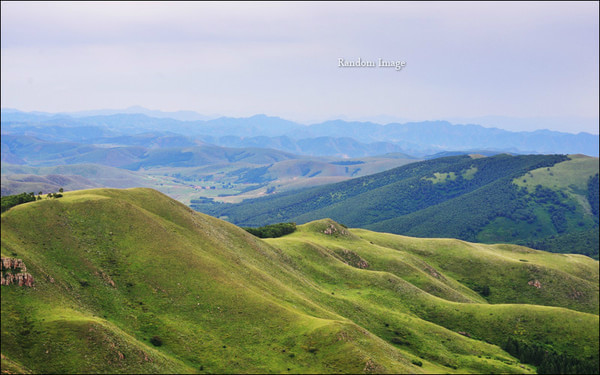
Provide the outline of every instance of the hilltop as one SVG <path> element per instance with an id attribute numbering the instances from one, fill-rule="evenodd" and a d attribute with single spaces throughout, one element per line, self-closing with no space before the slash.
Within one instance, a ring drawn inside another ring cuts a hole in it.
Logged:
<path id="1" fill-rule="evenodd" d="M 261 240 L 234 225 L 194 211 L 154 190 L 137 188 L 125 190 L 97 189 L 63 193 L 65 197 L 20 204 L 2 214 L 1 254 L 34 279 L 33 286 L 2 285 L 2 369 L 16 372 L 59 373 L 237 373 L 260 372 L 293 373 L 403 373 L 472 372 L 533 373 L 535 368 L 514 357 L 515 342 L 522 348 L 543 348 L 548 354 L 544 366 L 568 363 L 579 371 L 598 371 L 598 262 L 581 255 L 552 254 L 512 245 L 483 245 L 448 239 L 420 239 L 346 228 L 328 218 L 299 226 L 297 231 L 281 238 Z"/>

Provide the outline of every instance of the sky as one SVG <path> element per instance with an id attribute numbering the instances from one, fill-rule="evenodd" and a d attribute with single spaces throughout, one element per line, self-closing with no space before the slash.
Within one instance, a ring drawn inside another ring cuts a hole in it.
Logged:
<path id="1" fill-rule="evenodd" d="M 202 114 L 241 117 L 264 114 L 309 124 L 335 118 L 376 122 L 444 120 L 517 130 L 551 129 L 574 133 L 584 131 L 598 135 L 599 99 L 599 2 L 263 2 L 1 2 L 1 107 L 29 111 L 63 112 L 139 106 L 162 111 L 192 110 Z M 406 64 L 400 69 L 378 66 L 380 60 Z M 358 63 L 375 63 L 374 67 L 346 67 Z"/>

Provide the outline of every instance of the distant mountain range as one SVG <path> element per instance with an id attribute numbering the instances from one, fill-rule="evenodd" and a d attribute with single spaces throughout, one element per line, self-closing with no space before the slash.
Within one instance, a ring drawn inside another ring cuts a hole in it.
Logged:
<path id="1" fill-rule="evenodd" d="M 477 125 L 455 125 L 445 121 L 426 121 L 422 122 L 379 124 L 368 122 L 329 121 L 310 125 L 303 125 L 276 117 L 257 115 L 246 118 L 236 118 L 222 117 L 214 119 L 199 119 L 188 113 L 154 111 L 132 108 L 125 113 L 116 114 L 111 111 L 91 111 L 74 114 L 52 114 L 37 112 L 28 113 L 10 109 L 2 109 L 2 134 L 36 135 L 47 140 L 78 141 L 92 141 L 102 137 L 115 137 L 156 131 L 173 133 L 221 146 L 275 148 L 284 151 L 316 156 L 331 155 L 343 157 L 369 156 L 389 152 L 402 152 L 419 157 L 446 151 L 469 151 L 474 149 L 516 153 L 553 153 L 574 154 L 579 153 L 591 156 L 598 156 L 599 136 L 586 133 L 572 134 L 546 130 L 539 130 L 531 132 L 512 132 L 495 128 L 487 128 Z"/>
<path id="2" fill-rule="evenodd" d="M 207 120 L 222 117 L 217 115 L 209 116 L 203 115 L 193 111 L 178 111 L 168 112 L 157 110 L 152 110 L 139 106 L 133 106 L 123 109 L 110 109 L 90 110 L 70 112 L 55 113 L 41 112 L 37 111 L 27 113 L 37 115 L 41 117 L 67 116 L 77 118 L 84 117 L 110 115 L 121 114 L 142 114 L 150 117 L 161 118 L 169 118 L 182 121 L 186 121 Z M 10 108 L 2 108 L 2 114 L 9 114 L 25 113 L 25 112 Z"/>

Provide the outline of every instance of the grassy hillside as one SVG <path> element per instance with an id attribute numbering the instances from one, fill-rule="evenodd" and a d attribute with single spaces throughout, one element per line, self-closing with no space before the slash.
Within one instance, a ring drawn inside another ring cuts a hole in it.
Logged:
<path id="1" fill-rule="evenodd" d="M 34 288 L 2 285 L 2 370 L 43 373 L 247 373 L 251 372 L 302 373 L 453 373 L 531 373 L 536 369 L 519 361 L 501 349 L 510 337 L 516 336 L 523 342 L 536 343 L 556 352 L 598 367 L 598 262 L 582 256 L 550 254 L 519 247 L 477 245 L 454 240 L 425 240 L 344 228 L 328 219 L 303 225 L 295 233 L 277 239 L 261 240 L 233 225 L 199 213 L 151 189 L 110 190 L 98 189 L 64 193 L 64 197 L 21 204 L 2 214 L 1 256 L 22 259 L 35 281 Z M 485 285 L 490 289 L 486 297 L 476 291 Z M 542 286 L 528 285 L 536 279 Z"/>
<path id="2" fill-rule="evenodd" d="M 597 236 L 598 228 L 598 215 L 592 206 L 597 200 L 596 185 L 589 179 L 598 173 L 598 158 L 560 155 L 528 155 L 512 156 L 504 154 L 490 157 L 466 156 L 448 157 L 414 163 L 377 174 L 335 184 L 248 201 L 242 204 L 199 207 L 207 213 L 224 218 L 238 225 L 257 226 L 283 221 L 302 223 L 328 217 L 350 226 L 420 237 L 448 237 L 487 243 L 514 243 L 562 252 L 577 252 L 598 258 Z M 570 245 L 566 245 L 566 237 L 571 239 Z"/>

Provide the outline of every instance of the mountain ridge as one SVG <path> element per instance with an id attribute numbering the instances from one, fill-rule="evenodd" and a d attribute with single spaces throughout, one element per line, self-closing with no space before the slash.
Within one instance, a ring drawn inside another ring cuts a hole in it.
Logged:
<path id="1" fill-rule="evenodd" d="M 58 125 L 71 122 L 71 126 L 99 126 L 123 133 L 134 131 L 142 126 L 144 131 L 166 130 L 183 132 L 195 136 L 208 135 L 214 138 L 231 135 L 242 137 L 255 137 L 259 136 L 274 137 L 286 136 L 297 139 L 325 136 L 336 137 L 351 135 L 354 139 L 370 143 L 391 141 L 415 156 L 424 156 L 423 152 L 431 154 L 436 152 L 478 148 L 482 147 L 507 151 L 549 153 L 581 153 L 592 156 L 598 156 L 599 136 L 586 133 L 575 134 L 544 130 L 529 132 L 513 132 L 496 128 L 488 128 L 472 124 L 452 124 L 446 121 L 432 121 L 380 124 L 369 122 L 350 122 L 335 120 L 309 125 L 303 125 L 277 117 L 259 115 L 243 118 L 221 117 L 209 120 L 182 121 L 169 118 L 150 117 L 143 114 L 118 114 L 73 118 L 62 115 L 49 118 L 34 113 L 31 118 L 34 123 Z M 28 115 L 23 112 L 5 112 L 2 116 L 3 125 L 13 131 L 22 126 Z"/>

